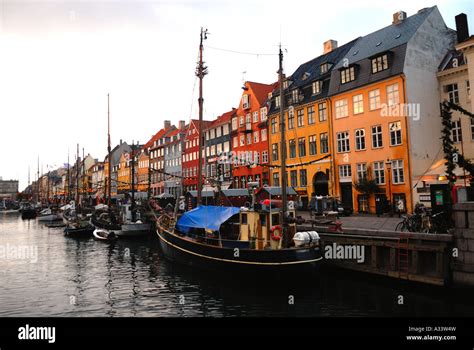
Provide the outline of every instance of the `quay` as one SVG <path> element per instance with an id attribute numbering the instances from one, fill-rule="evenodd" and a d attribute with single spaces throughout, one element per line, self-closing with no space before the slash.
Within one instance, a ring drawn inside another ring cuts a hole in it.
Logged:
<path id="1" fill-rule="evenodd" d="M 360 263 L 355 260 L 324 259 L 325 264 L 351 270 L 427 284 L 442 286 L 461 286 L 474 287 L 474 202 L 457 203 L 453 208 L 455 223 L 455 227 L 446 234 L 436 234 L 397 232 L 393 230 L 364 228 L 342 227 L 342 232 L 336 232 L 327 226 L 309 225 L 307 224 L 300 226 L 300 230 L 316 230 L 320 236 L 323 253 L 326 247 L 335 244 L 343 246 L 352 245 L 363 246 L 365 250 L 365 260 Z"/>

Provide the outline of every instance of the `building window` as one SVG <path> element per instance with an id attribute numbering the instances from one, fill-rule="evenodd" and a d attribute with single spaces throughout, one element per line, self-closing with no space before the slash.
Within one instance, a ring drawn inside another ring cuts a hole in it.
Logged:
<path id="1" fill-rule="evenodd" d="M 322 85 L 322 82 L 320 81 L 316 81 L 312 83 L 312 94 L 315 95 L 320 94 Z"/>
<path id="2" fill-rule="evenodd" d="M 341 84 L 344 84 L 355 80 L 355 68 L 352 66 L 341 71 L 340 74 L 341 80 Z"/>
<path id="3" fill-rule="evenodd" d="M 337 133 L 337 151 L 340 152 L 348 152 L 350 151 L 349 136 L 349 132 L 345 131 L 346 132 L 341 132 Z"/>
<path id="4" fill-rule="evenodd" d="M 223 129 L 222 134 L 224 135 L 228 135 L 229 133 L 229 125 L 227 124 L 226 123 L 223 127 Z"/>
<path id="5" fill-rule="evenodd" d="M 471 121 L 471 140 L 473 140 L 474 142 L 474 118 L 471 118 L 470 123 Z"/>
<path id="6" fill-rule="evenodd" d="M 352 175 L 351 169 L 351 165 L 347 164 L 345 165 L 340 165 L 339 168 L 339 177 L 342 178 L 350 178 Z"/>
<path id="7" fill-rule="evenodd" d="M 380 185 L 384 185 L 385 183 L 385 178 L 384 163 L 383 161 L 373 162 L 374 166 L 374 177 L 376 184 Z"/>
<path id="8" fill-rule="evenodd" d="M 347 99 L 342 99 L 337 101 L 336 100 L 335 105 L 336 119 L 339 118 L 347 117 L 348 115 L 348 106 Z"/>
<path id="9" fill-rule="evenodd" d="M 329 63 L 324 63 L 320 65 L 320 74 L 324 74 L 328 72 L 329 68 Z"/>
<path id="10" fill-rule="evenodd" d="M 323 102 L 318 104 L 318 109 L 319 121 L 322 122 L 327 120 L 327 106 L 326 102 Z"/>
<path id="11" fill-rule="evenodd" d="M 259 120 L 259 116 L 258 111 L 254 111 L 253 114 L 253 123 L 257 123 Z"/>
<path id="12" fill-rule="evenodd" d="M 316 135 L 313 135 L 309 136 L 309 154 L 312 155 L 316 155 L 317 151 L 316 140 Z"/>
<path id="13" fill-rule="evenodd" d="M 262 141 L 266 141 L 267 139 L 267 129 L 262 129 L 261 132 L 261 139 Z"/>
<path id="14" fill-rule="evenodd" d="M 365 129 L 359 129 L 355 130 L 355 142 L 356 150 L 361 151 L 359 150 L 364 150 L 366 149 L 365 136 Z"/>
<path id="15" fill-rule="evenodd" d="M 392 163 L 392 173 L 393 183 L 396 184 L 400 184 L 404 183 L 404 175 L 403 160 L 393 160 Z"/>
<path id="16" fill-rule="evenodd" d="M 280 107 L 280 96 L 276 96 L 278 97 L 275 97 L 275 107 L 278 108 Z"/>
<path id="17" fill-rule="evenodd" d="M 470 82 L 468 79 L 466 82 L 466 92 L 469 99 L 471 94 L 470 86 Z"/>
<path id="18" fill-rule="evenodd" d="M 385 55 L 382 55 L 372 59 L 371 61 L 372 65 L 372 73 L 375 73 L 388 69 L 388 59 L 387 54 L 383 54 Z"/>
<path id="19" fill-rule="evenodd" d="M 273 173 L 273 186 L 279 187 L 280 185 L 279 177 L 279 173 L 278 172 L 274 172 L 276 173 Z"/>
<path id="20" fill-rule="evenodd" d="M 323 133 L 321 134 L 320 135 L 320 153 L 328 153 L 329 151 L 328 134 L 329 133 Z"/>
<path id="21" fill-rule="evenodd" d="M 308 120 L 308 125 L 314 124 L 315 123 L 314 110 L 314 106 L 311 106 L 307 108 Z"/>
<path id="22" fill-rule="evenodd" d="M 367 167 L 365 163 L 361 163 L 357 164 L 357 175 L 358 181 L 366 180 L 367 178 Z"/>
<path id="23" fill-rule="evenodd" d="M 259 131 L 255 131 L 254 134 L 254 143 L 258 143 L 259 141 L 259 135 L 260 135 Z"/>
<path id="24" fill-rule="evenodd" d="M 241 148 L 243 146 L 245 146 L 245 137 L 244 135 L 240 135 L 240 144 Z"/>
<path id="25" fill-rule="evenodd" d="M 294 139 L 290 139 L 292 140 L 289 140 L 289 158 L 295 158 L 296 156 L 296 143 Z"/>
<path id="26" fill-rule="evenodd" d="M 399 93 L 398 84 L 394 84 L 387 86 L 387 100 L 388 106 L 393 106 L 399 103 Z"/>
<path id="27" fill-rule="evenodd" d="M 353 114 L 359 114 L 364 112 L 363 105 L 363 96 L 362 94 L 358 94 L 358 95 L 353 96 Z"/>
<path id="28" fill-rule="evenodd" d="M 302 169 L 301 171 L 300 169 L 300 187 L 306 187 L 307 185 L 307 171 L 306 169 Z"/>
<path id="29" fill-rule="evenodd" d="M 457 104 L 459 103 L 459 96 L 458 85 L 457 83 L 453 83 L 446 86 L 446 90 L 448 94 L 448 98 L 450 102 Z"/>
<path id="30" fill-rule="evenodd" d="M 244 125 L 244 116 L 240 116 L 239 123 L 239 125 L 240 127 Z"/>
<path id="31" fill-rule="evenodd" d="M 452 122 L 452 138 L 453 142 L 462 142 L 462 135 L 461 120 L 457 120 L 457 121 Z"/>
<path id="32" fill-rule="evenodd" d="M 288 129 L 294 129 L 294 110 L 293 108 L 289 108 L 288 115 Z"/>
<path id="33" fill-rule="evenodd" d="M 245 109 L 249 108 L 250 106 L 250 104 L 249 95 L 246 94 L 242 96 L 242 108 Z"/>
<path id="34" fill-rule="evenodd" d="M 372 126 L 372 147 L 375 148 L 379 148 L 383 147 L 382 136 L 382 126 L 380 125 L 376 125 L 378 126 Z"/>
<path id="35" fill-rule="evenodd" d="M 238 128 L 237 123 L 238 123 L 237 120 L 239 118 L 235 117 L 233 118 L 232 119 L 232 130 L 236 130 Z"/>
<path id="36" fill-rule="evenodd" d="M 247 137 L 246 136 L 247 140 L 247 145 L 250 145 L 252 142 L 252 134 L 250 133 L 246 135 Z"/>
<path id="37" fill-rule="evenodd" d="M 390 145 L 392 146 L 401 145 L 402 143 L 401 123 L 400 121 L 392 123 L 389 124 L 390 136 Z"/>
<path id="38" fill-rule="evenodd" d="M 267 108 L 265 107 L 261 108 L 260 111 L 261 121 L 263 121 L 267 120 Z"/>
<path id="39" fill-rule="evenodd" d="M 297 171 L 295 170 L 291 170 L 290 173 L 290 183 L 292 187 L 297 187 Z"/>
<path id="40" fill-rule="evenodd" d="M 306 147 L 305 138 L 303 137 L 298 139 L 298 147 L 299 157 L 303 157 L 306 156 Z"/>
<path id="41" fill-rule="evenodd" d="M 271 130 L 272 134 L 278 133 L 277 132 L 277 117 L 273 117 L 271 120 Z"/>
<path id="42" fill-rule="evenodd" d="M 278 145 L 279 144 L 275 143 L 273 144 L 272 145 L 272 161 L 278 161 L 279 158 Z"/>
<path id="43" fill-rule="evenodd" d="M 374 89 L 376 90 L 369 91 L 369 107 L 371 111 L 374 110 L 379 109 L 380 107 L 380 90 L 378 89 Z"/>
<path id="44" fill-rule="evenodd" d="M 299 90 L 297 89 L 291 91 L 292 95 L 292 102 L 295 103 L 299 102 Z"/>
<path id="45" fill-rule="evenodd" d="M 297 126 L 300 127 L 304 126 L 304 109 L 301 109 L 297 110 Z"/>
<path id="46" fill-rule="evenodd" d="M 254 153 L 253 163 L 257 165 L 260 164 L 260 153 L 256 151 Z"/>
<path id="47" fill-rule="evenodd" d="M 268 163 L 268 151 L 262 151 L 262 163 Z"/>

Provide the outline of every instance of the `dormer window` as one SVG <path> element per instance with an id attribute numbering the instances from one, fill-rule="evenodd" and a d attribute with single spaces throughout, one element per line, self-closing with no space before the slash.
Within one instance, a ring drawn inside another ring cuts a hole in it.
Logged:
<path id="1" fill-rule="evenodd" d="M 250 108 L 249 95 L 246 94 L 242 96 L 242 107 L 243 109 L 247 109 Z"/>
<path id="2" fill-rule="evenodd" d="M 321 92 L 322 85 L 322 81 L 316 81 L 312 83 L 312 94 L 315 95 L 320 94 Z"/>
<path id="3" fill-rule="evenodd" d="M 330 67 L 330 64 L 328 63 L 324 63 L 320 65 L 320 73 L 323 74 L 327 73 Z"/>
<path id="4" fill-rule="evenodd" d="M 288 81 L 287 80 L 283 82 L 283 88 L 286 89 L 288 88 Z"/>
<path id="5" fill-rule="evenodd" d="M 292 90 L 292 99 L 293 103 L 299 102 L 298 101 L 299 92 L 298 89 L 294 89 L 296 90 Z"/>
<path id="6" fill-rule="evenodd" d="M 276 96 L 278 97 L 275 97 L 275 107 L 278 108 L 280 107 L 280 96 Z"/>
<path id="7" fill-rule="evenodd" d="M 371 60 L 372 69 L 372 73 L 374 74 L 384 70 L 388 69 L 388 58 L 387 54 L 383 54 L 383 55 L 376 57 Z"/>
<path id="8" fill-rule="evenodd" d="M 341 73 L 341 84 L 344 84 L 355 80 L 355 68 L 356 67 L 352 66 L 351 67 L 341 70 L 340 75 Z"/>

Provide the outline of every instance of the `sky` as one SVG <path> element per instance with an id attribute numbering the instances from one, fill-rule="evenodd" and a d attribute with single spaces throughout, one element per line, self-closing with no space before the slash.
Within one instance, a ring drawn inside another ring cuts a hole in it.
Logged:
<path id="1" fill-rule="evenodd" d="M 120 141 L 145 143 L 163 126 L 164 120 L 179 121 L 198 117 L 198 86 L 195 74 L 201 27 L 207 28 L 210 34 L 205 42 L 204 57 L 209 73 L 204 80 L 204 118 L 210 120 L 239 105 L 244 80 L 271 84 L 277 80 L 279 43 L 284 49 L 284 71 L 289 76 L 301 64 L 321 54 L 324 40 L 333 39 L 340 45 L 391 24 L 393 13 L 403 9 L 410 16 L 422 8 L 437 5 L 448 27 L 455 28 L 454 16 L 462 12 L 466 13 L 471 24 L 470 34 L 474 34 L 474 6 L 472 0 L 441 0 L 436 3 L 423 0 L 400 0 L 396 2 L 373 0 L 319 2 L 296 0 L 286 1 L 230 0 L 136 1 L 128 0 L 76 1 L 0 0 L 0 178 L 20 180 L 20 191 L 28 185 L 28 168 L 32 182 L 35 178 L 39 156 L 40 174 L 68 162 L 74 163 L 77 144 L 96 159 L 103 160 L 107 146 L 107 94 L 110 94 L 110 106 L 112 147 Z"/>

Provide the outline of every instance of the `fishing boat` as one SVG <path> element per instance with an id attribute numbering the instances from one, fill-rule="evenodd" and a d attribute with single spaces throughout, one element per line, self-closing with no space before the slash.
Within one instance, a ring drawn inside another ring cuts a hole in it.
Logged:
<path id="1" fill-rule="evenodd" d="M 37 212 L 33 205 L 29 203 L 25 203 L 20 210 L 21 210 L 21 218 L 24 220 L 33 219 L 37 217 Z"/>
<path id="2" fill-rule="evenodd" d="M 93 235 L 95 239 L 102 241 L 115 241 L 118 237 L 116 236 L 114 231 L 110 231 L 102 229 L 96 229 L 93 231 Z"/>
<path id="3" fill-rule="evenodd" d="M 71 237 L 78 237 L 76 238 L 82 237 L 86 238 L 91 237 L 95 229 L 95 227 L 91 224 L 87 222 L 72 222 L 68 224 L 64 230 L 65 235 Z"/>
<path id="4" fill-rule="evenodd" d="M 58 213 L 54 212 L 51 208 L 48 208 L 44 209 L 40 212 L 38 217 L 38 221 L 43 222 L 59 221 L 62 220 L 62 216 Z"/>

